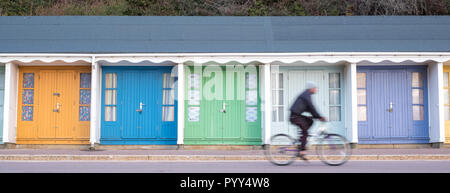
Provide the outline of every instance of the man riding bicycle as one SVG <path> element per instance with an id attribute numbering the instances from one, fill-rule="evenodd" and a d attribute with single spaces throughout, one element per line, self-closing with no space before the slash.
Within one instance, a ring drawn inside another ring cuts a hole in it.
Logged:
<path id="1" fill-rule="evenodd" d="M 308 129 L 313 125 L 313 119 L 318 119 L 321 121 L 326 121 L 326 118 L 321 116 L 316 110 L 312 102 L 311 95 L 317 93 L 317 87 L 314 82 L 308 81 L 306 84 L 306 89 L 303 93 L 299 95 L 290 109 L 291 112 L 290 117 L 290 122 L 297 126 L 301 129 L 301 134 L 300 139 L 301 145 L 297 148 L 299 148 L 299 152 L 298 156 L 303 159 L 308 160 L 305 158 L 306 152 L 306 146 L 308 134 Z M 313 117 L 308 117 L 301 114 L 305 112 L 309 112 Z"/>

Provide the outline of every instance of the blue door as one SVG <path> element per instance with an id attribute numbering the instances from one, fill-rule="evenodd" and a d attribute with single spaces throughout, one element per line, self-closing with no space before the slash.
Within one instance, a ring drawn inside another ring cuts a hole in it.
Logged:
<path id="1" fill-rule="evenodd" d="M 358 67 L 357 80 L 358 110 L 358 129 L 359 143 L 364 144 L 386 144 L 425 143 L 429 143 L 428 130 L 427 81 L 426 67 L 422 66 L 397 66 L 393 67 Z"/>
<path id="2" fill-rule="evenodd" d="M 102 111 L 101 144 L 130 145 L 175 145 L 177 136 L 177 127 L 176 108 L 174 80 L 170 73 L 172 69 L 169 67 L 103 67 L 102 92 Z"/>

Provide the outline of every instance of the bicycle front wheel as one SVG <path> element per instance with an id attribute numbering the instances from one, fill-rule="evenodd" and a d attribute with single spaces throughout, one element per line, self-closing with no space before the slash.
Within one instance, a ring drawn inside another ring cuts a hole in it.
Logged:
<path id="1" fill-rule="evenodd" d="M 271 137 L 270 146 L 266 148 L 265 153 L 269 161 L 274 164 L 280 166 L 287 165 L 291 164 L 294 160 L 298 151 L 297 152 L 297 147 L 295 144 L 296 141 L 291 137 L 289 135 L 283 134 L 278 134 Z"/>
<path id="2" fill-rule="evenodd" d="M 328 165 L 334 166 L 338 166 L 344 164 L 349 158 L 351 154 L 351 147 L 349 142 L 342 136 L 335 134 L 327 134 L 317 145 L 316 149 L 321 161 Z"/>

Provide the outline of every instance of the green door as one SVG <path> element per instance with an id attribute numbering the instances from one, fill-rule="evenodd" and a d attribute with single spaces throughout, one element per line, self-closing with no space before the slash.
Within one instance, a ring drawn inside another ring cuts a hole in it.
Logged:
<path id="1" fill-rule="evenodd" d="M 260 104 L 258 94 L 258 72 L 257 68 L 238 67 L 230 66 L 210 66 L 197 67 L 196 71 L 193 67 L 189 67 L 186 71 L 186 79 L 185 124 L 185 144 L 222 144 L 245 145 L 261 145 Z"/>

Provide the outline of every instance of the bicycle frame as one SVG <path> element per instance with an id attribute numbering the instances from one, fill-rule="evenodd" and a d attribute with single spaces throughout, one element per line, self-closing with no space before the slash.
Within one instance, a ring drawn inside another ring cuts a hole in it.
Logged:
<path id="1" fill-rule="evenodd" d="M 324 139 L 329 133 L 327 129 L 327 122 L 321 122 L 319 126 L 318 127 L 317 131 L 316 131 L 313 133 L 308 135 L 306 148 L 307 147 L 311 147 L 311 145 L 315 144 L 318 142 Z M 294 138 L 295 142 L 295 145 L 300 145 L 300 142 L 298 138 Z M 284 149 L 287 151 L 299 151 L 296 149 Z M 314 143 L 315 141 L 316 143 Z"/>

